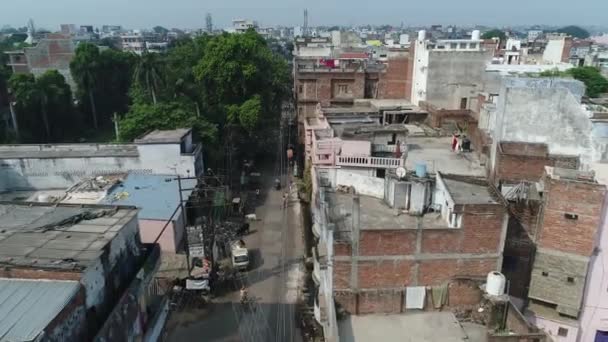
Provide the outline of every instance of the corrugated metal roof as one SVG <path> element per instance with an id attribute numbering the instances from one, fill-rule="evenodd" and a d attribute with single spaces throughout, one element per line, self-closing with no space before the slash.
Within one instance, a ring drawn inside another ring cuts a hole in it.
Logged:
<path id="1" fill-rule="evenodd" d="M 80 285 L 77 281 L 57 281 L 13 279 L 0 278 L 0 341 L 33 341 L 61 311 L 77 293 Z"/>
<path id="2" fill-rule="evenodd" d="M 135 206 L 141 209 L 137 216 L 141 219 L 168 220 L 180 203 L 178 182 L 176 176 L 168 175 L 158 175 L 130 173 L 121 185 L 115 187 L 101 202 L 116 205 L 130 205 Z M 181 181 L 182 183 L 182 189 L 191 189 L 183 192 L 183 200 L 187 199 L 196 185 L 196 179 L 185 179 Z"/>

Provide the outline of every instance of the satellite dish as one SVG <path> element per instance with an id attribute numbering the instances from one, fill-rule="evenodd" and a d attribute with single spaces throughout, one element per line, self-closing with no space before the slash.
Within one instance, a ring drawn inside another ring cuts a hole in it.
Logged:
<path id="1" fill-rule="evenodd" d="M 406 174 L 406 169 L 403 167 L 397 167 L 395 171 L 397 176 L 400 178 L 403 178 Z"/>

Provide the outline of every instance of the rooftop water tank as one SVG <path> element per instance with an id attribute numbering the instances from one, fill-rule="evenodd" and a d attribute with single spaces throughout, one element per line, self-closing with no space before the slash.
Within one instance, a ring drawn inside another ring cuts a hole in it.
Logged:
<path id="1" fill-rule="evenodd" d="M 478 30 L 473 30 L 472 33 L 471 40 L 480 40 L 480 31 Z"/>
<path id="2" fill-rule="evenodd" d="M 505 291 L 506 278 L 502 273 L 495 271 L 488 273 L 487 278 L 486 287 L 486 291 L 489 295 L 498 296 L 503 295 Z"/>
<path id="3" fill-rule="evenodd" d="M 424 30 L 420 30 L 418 33 L 418 41 L 424 41 L 426 37 L 426 31 Z"/>
<path id="4" fill-rule="evenodd" d="M 417 162 L 415 166 L 415 172 L 417 177 L 421 178 L 426 177 L 427 173 L 426 163 L 422 162 Z"/>

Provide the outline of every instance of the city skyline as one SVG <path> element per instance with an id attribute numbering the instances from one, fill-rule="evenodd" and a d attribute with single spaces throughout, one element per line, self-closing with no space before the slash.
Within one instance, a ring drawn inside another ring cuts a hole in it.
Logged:
<path id="1" fill-rule="evenodd" d="M 220 28 L 230 27 L 232 18 L 244 18 L 256 20 L 263 26 L 297 26 L 302 24 L 304 7 L 309 11 L 309 26 L 336 25 L 346 26 L 367 24 L 378 25 L 384 24 L 413 26 L 437 24 L 450 25 L 483 25 L 487 26 L 552 25 L 556 26 L 575 24 L 584 26 L 605 24 L 605 14 L 608 9 L 608 2 L 597 0 L 583 0 L 574 7 L 567 1 L 538 0 L 533 3 L 521 0 L 512 1 L 498 13 L 488 6 L 486 1 L 476 0 L 456 3 L 443 0 L 431 0 L 423 2 L 402 2 L 395 0 L 386 1 L 383 5 L 369 8 L 368 3 L 360 0 L 325 2 L 315 0 L 304 3 L 292 1 L 262 0 L 254 8 L 249 1 L 233 0 L 214 5 L 190 0 L 177 0 L 170 2 L 155 0 L 135 0 L 127 2 L 108 0 L 101 4 L 89 1 L 61 0 L 50 3 L 31 0 L 23 0 L 4 9 L 0 14 L 0 26 L 7 25 L 18 27 L 24 26 L 31 17 L 39 28 L 56 29 L 61 24 L 93 25 L 118 24 L 130 28 L 148 28 L 159 25 L 171 28 L 204 28 L 206 13 L 211 13 L 215 27 Z"/>

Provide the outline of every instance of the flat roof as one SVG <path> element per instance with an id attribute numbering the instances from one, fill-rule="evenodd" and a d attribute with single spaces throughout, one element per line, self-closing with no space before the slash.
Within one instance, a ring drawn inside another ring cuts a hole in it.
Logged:
<path id="1" fill-rule="evenodd" d="M 451 150 L 452 137 L 423 137 L 411 136 L 406 140 L 408 147 L 408 151 L 405 164 L 407 170 L 415 170 L 417 163 L 425 163 L 429 172 L 440 172 L 448 174 L 452 174 L 474 176 L 486 176 L 485 168 L 480 162 L 476 154 L 467 152 L 461 153 L 456 153 Z"/>
<path id="2" fill-rule="evenodd" d="M 28 203 L 0 203 L 0 264 L 18 266 L 56 269 L 81 270 L 85 268 L 102 253 L 105 246 L 113 240 L 120 230 L 136 216 L 138 210 L 133 207 Z"/>
<path id="3" fill-rule="evenodd" d="M 459 342 L 470 341 L 469 337 L 463 328 L 457 320 L 453 313 L 447 311 L 443 312 L 415 312 L 403 314 L 379 315 L 365 315 L 363 316 L 351 315 L 346 319 L 339 322 L 339 333 L 341 341 L 348 342 L 402 342 L 406 341 L 419 342 L 433 342 L 437 341 L 448 342 Z"/>
<path id="4" fill-rule="evenodd" d="M 462 181 L 454 179 L 446 178 L 449 176 L 443 176 L 442 179 L 447 187 L 452 198 L 456 204 L 495 204 L 499 203 L 494 195 L 490 191 L 487 184 L 485 185 L 478 184 L 471 182 Z"/>
<path id="5" fill-rule="evenodd" d="M 138 215 L 139 219 L 168 220 L 180 204 L 179 187 L 177 177 L 173 175 L 167 175 L 145 174 L 131 173 L 124 179 L 122 183 L 114 187 L 100 203 L 116 205 L 123 205 L 134 206 L 141 209 Z M 183 199 L 187 200 L 197 183 L 196 179 L 182 179 Z"/>
<path id="6" fill-rule="evenodd" d="M 422 216 L 413 216 L 390 207 L 380 199 L 368 196 L 364 196 L 360 195 L 359 222 L 360 230 L 391 229 L 399 230 L 402 229 L 437 229 L 448 228 L 448 224 L 446 220 L 442 218 L 441 213 L 428 213 Z M 337 192 L 328 192 L 331 210 L 330 221 L 336 225 L 338 237 L 347 238 L 352 230 L 353 199 L 354 195 Z"/>
<path id="7" fill-rule="evenodd" d="M 140 144 L 146 144 L 169 143 L 181 143 L 183 137 L 190 133 L 193 130 L 190 128 L 180 128 L 172 130 L 154 130 L 146 134 L 141 137 L 134 140 L 135 143 Z"/>
<path id="8" fill-rule="evenodd" d="M 139 153 L 136 145 L 130 144 L 95 144 L 84 143 L 80 144 L 30 144 L 8 145 L 0 145 L 0 159 L 10 159 L 33 158 L 39 159 L 52 158 L 75 158 L 98 157 L 138 157 Z"/>
<path id="9" fill-rule="evenodd" d="M 78 281 L 59 281 L 14 279 L 0 278 L 0 341 L 36 341 L 47 326 L 70 302 L 79 291 L 80 285 Z"/>

